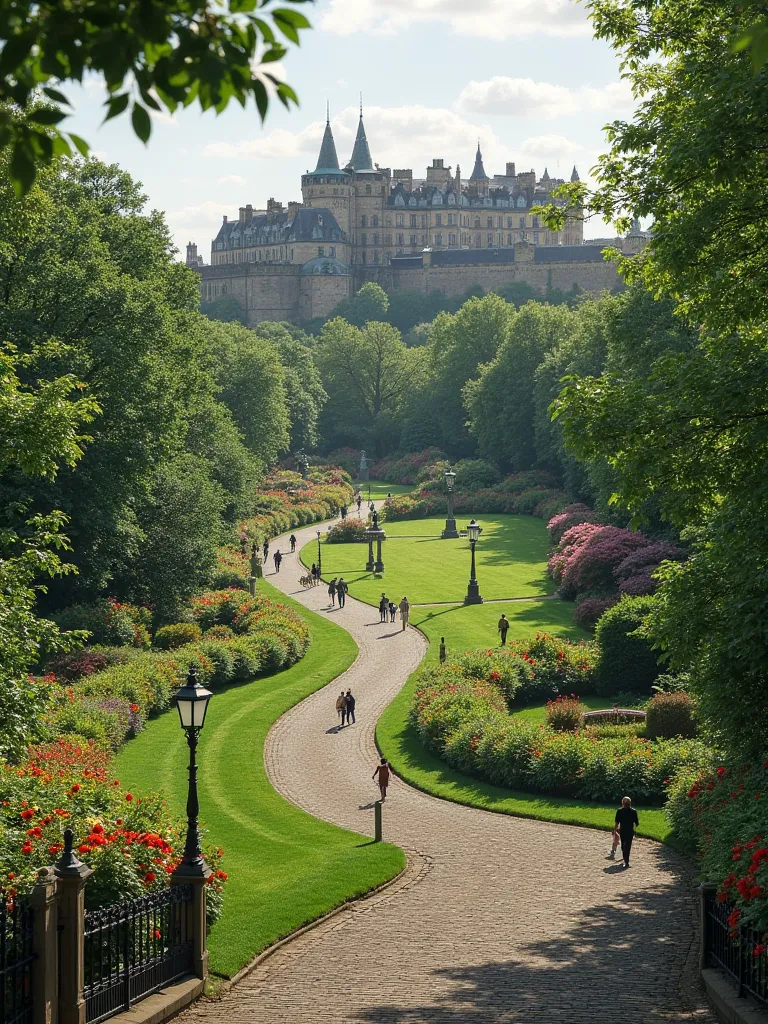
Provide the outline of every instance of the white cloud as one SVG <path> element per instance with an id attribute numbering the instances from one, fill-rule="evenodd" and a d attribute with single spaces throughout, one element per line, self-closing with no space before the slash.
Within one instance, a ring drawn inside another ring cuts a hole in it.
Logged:
<path id="1" fill-rule="evenodd" d="M 634 102 L 629 84 L 623 80 L 611 83 L 602 88 L 582 87 L 576 90 L 544 82 L 537 82 L 529 78 L 513 78 L 505 76 L 496 76 L 484 81 L 470 81 L 464 88 L 457 99 L 457 108 L 466 113 L 492 114 L 512 116 L 534 116 L 546 119 L 591 109 L 611 110 L 617 113 L 632 108 Z"/>
<path id="2" fill-rule="evenodd" d="M 225 175 L 216 179 L 216 185 L 225 185 L 229 184 L 240 185 L 244 185 L 246 179 L 239 175 L 235 174 Z"/>
<path id="3" fill-rule="evenodd" d="M 320 21 L 321 28 L 339 35 L 349 36 L 360 32 L 371 31 L 381 34 L 394 34 L 419 23 L 442 22 L 458 33 L 486 38 L 501 39 L 530 35 L 534 33 L 553 36 L 592 35 L 585 8 L 574 0 L 474 0 L 470 3 L 465 0 L 330 0 L 330 5 Z"/>
<path id="4" fill-rule="evenodd" d="M 188 228 L 198 230 L 202 228 L 210 229 L 218 227 L 222 220 L 223 215 L 231 214 L 233 206 L 212 201 L 205 201 L 199 205 L 187 206 L 177 210 L 169 211 L 167 217 L 169 223 L 175 227 L 177 234 L 186 232 Z"/>
<path id="5" fill-rule="evenodd" d="M 551 134 L 531 137 L 523 141 L 519 149 L 524 157 L 530 157 L 539 162 L 556 160 L 562 157 L 569 158 L 584 152 L 585 148 L 582 144 L 573 141 L 561 135 Z"/>

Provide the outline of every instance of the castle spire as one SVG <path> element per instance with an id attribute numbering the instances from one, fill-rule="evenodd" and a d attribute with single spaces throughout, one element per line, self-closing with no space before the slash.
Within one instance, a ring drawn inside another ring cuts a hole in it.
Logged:
<path id="1" fill-rule="evenodd" d="M 574 164 L 570 180 L 574 182 L 580 181 L 580 178 L 575 164 Z"/>
<path id="2" fill-rule="evenodd" d="M 327 119 L 324 133 L 315 173 L 326 171 L 340 171 L 338 157 L 330 124 L 329 109 L 329 104 L 327 101 Z"/>
<path id="3" fill-rule="evenodd" d="M 478 138 L 478 143 L 474 168 L 469 180 L 472 182 L 475 181 L 489 181 L 488 176 L 484 170 L 483 161 L 480 145 L 480 141 Z"/>
<path id="4" fill-rule="evenodd" d="M 360 99 L 360 114 L 356 138 L 350 162 L 350 166 L 356 171 L 369 170 L 373 170 L 373 164 L 366 136 L 363 119 L 362 100 L 362 93 Z"/>

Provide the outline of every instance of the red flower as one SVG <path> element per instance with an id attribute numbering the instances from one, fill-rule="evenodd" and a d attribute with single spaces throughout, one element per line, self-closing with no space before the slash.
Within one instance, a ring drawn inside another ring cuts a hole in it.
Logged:
<path id="1" fill-rule="evenodd" d="M 161 933 L 159 929 L 155 929 L 153 933 L 153 938 L 156 940 L 160 940 L 162 936 L 161 937 Z"/>
<path id="2" fill-rule="evenodd" d="M 92 847 L 86 843 L 84 843 L 79 845 L 77 849 L 79 853 L 88 853 L 92 851 Z"/>
<path id="3" fill-rule="evenodd" d="M 140 709 L 138 704 L 134 703 L 133 702 L 130 706 L 131 713 L 132 712 L 139 712 Z"/>
<path id="4" fill-rule="evenodd" d="M 726 771 L 725 767 L 721 766 L 717 768 L 716 774 L 721 778 L 725 775 Z"/>
<path id="5" fill-rule="evenodd" d="M 754 956 L 759 956 L 764 953 L 766 948 L 764 944 L 759 944 L 755 946 L 754 952 Z"/>
<path id="6" fill-rule="evenodd" d="M 49 846 L 48 851 L 50 854 L 55 855 L 63 849 L 63 844 L 53 844 Z"/>
<path id="7" fill-rule="evenodd" d="M 33 846 L 28 839 L 21 848 L 21 853 L 27 855 L 33 852 Z"/>
<path id="8" fill-rule="evenodd" d="M 34 816 L 34 811 L 31 809 L 27 809 L 21 812 L 21 817 L 25 820 L 31 820 Z"/>
<path id="9" fill-rule="evenodd" d="M 148 885 L 155 881 L 156 877 L 155 873 L 151 871 L 147 871 L 144 877 L 144 883 Z"/>
<path id="10" fill-rule="evenodd" d="M 125 797 L 126 801 L 128 802 L 132 802 L 133 800 L 133 796 L 131 793 L 127 793 Z"/>
<path id="11" fill-rule="evenodd" d="M 98 835 L 103 834 L 105 829 L 103 827 L 99 822 L 92 827 L 91 832 Z"/>

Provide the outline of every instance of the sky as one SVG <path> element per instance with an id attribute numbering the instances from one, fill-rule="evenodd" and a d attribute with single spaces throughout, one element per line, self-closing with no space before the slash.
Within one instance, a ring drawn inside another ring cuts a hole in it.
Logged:
<path id="1" fill-rule="evenodd" d="M 61 125 L 85 137 L 98 157 L 119 164 L 144 185 L 150 208 L 164 211 L 182 258 L 188 241 L 195 241 L 206 262 L 223 214 L 237 218 L 239 206 L 265 207 L 268 198 L 301 201 L 300 175 L 316 165 L 328 101 L 340 163 L 350 158 L 362 98 L 366 131 L 373 160 L 383 167 L 411 168 L 419 178 L 435 157 L 469 177 L 479 139 L 487 174 L 504 173 L 506 161 L 515 161 L 516 168 L 568 178 L 575 163 L 583 180 L 606 147 L 603 126 L 632 114 L 632 91 L 620 78 L 617 58 L 607 43 L 593 38 L 584 6 L 571 0 L 318 0 L 301 8 L 313 24 L 280 65 L 279 72 L 298 92 L 301 107 L 289 111 L 273 103 L 263 127 L 253 105 L 244 110 L 236 102 L 220 115 L 195 108 L 155 116 L 152 137 L 147 148 L 134 136 L 127 117 L 103 124 L 103 89 L 97 80 L 67 90 L 76 112 Z M 586 222 L 585 238 L 614 234 L 602 221 Z"/>

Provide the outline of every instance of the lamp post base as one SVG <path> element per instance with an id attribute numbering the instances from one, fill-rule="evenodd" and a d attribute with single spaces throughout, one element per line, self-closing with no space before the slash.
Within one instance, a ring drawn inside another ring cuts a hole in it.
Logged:
<path id="1" fill-rule="evenodd" d="M 383 561 L 378 561 L 374 563 L 374 572 L 381 575 L 384 571 L 384 565 Z"/>
<path id="2" fill-rule="evenodd" d="M 479 592 L 479 587 L 477 581 L 470 581 L 467 593 L 464 600 L 464 605 L 483 604 L 483 599 Z"/>
<path id="3" fill-rule="evenodd" d="M 456 525 L 456 520 L 453 518 L 446 519 L 445 527 L 441 534 L 441 539 L 458 539 L 459 535 Z"/>

